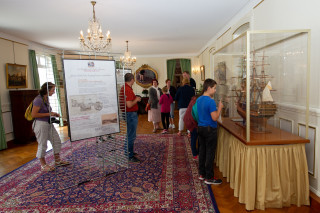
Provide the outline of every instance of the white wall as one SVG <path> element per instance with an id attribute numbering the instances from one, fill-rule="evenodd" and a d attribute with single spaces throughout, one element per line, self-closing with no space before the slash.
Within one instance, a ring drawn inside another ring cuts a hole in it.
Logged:
<path id="1" fill-rule="evenodd" d="M 7 83 L 6 72 L 5 68 L 7 63 L 14 63 L 22 65 L 27 65 L 27 68 L 29 68 L 28 53 L 28 45 L 11 41 L 10 40 L 0 39 L 0 85 L 1 105 L 3 120 L 6 137 L 6 140 L 9 141 L 14 138 L 13 133 L 11 114 L 11 107 L 9 93 L 9 89 L 7 89 Z M 29 87 L 25 89 L 32 88 L 33 84 L 31 80 L 33 80 L 28 69 L 27 76 L 27 85 Z"/>
<path id="2" fill-rule="evenodd" d="M 213 77 L 213 71 L 212 54 L 214 51 L 209 50 L 213 48 L 217 50 L 232 40 L 232 33 L 241 25 L 248 21 L 251 23 L 250 30 L 276 30 L 311 29 L 311 48 L 310 71 L 310 118 L 309 125 L 316 127 L 315 158 L 315 176 L 310 176 L 310 190 L 319 196 L 320 196 L 320 179 L 319 175 L 320 155 L 320 139 L 319 135 L 320 123 L 320 109 L 319 82 L 320 78 L 318 69 L 320 66 L 320 26 L 319 22 L 320 16 L 319 10 L 320 6 L 320 0 L 308 0 L 304 1 L 298 0 L 265 0 L 255 8 L 253 7 L 259 3 L 259 1 L 252 1 L 235 16 L 206 46 L 202 48 L 204 50 L 199 56 L 207 67 L 211 68 L 207 70 L 211 73 L 206 73 L 206 77 Z M 294 121 L 305 121 L 304 115 L 297 115 L 293 114 L 298 110 L 287 110 L 285 115 L 291 116 Z M 222 37 L 221 35 L 227 30 L 228 30 Z M 297 123 L 294 126 L 296 132 Z"/>
<path id="3" fill-rule="evenodd" d="M 198 59 L 197 57 L 185 55 L 185 56 L 181 55 L 178 57 L 173 57 L 175 56 L 170 57 L 166 57 L 162 56 L 158 57 L 137 57 L 137 61 L 134 67 L 133 68 L 133 73 L 140 68 L 143 64 L 147 64 L 155 70 L 156 70 L 158 74 L 158 80 L 160 89 L 161 88 L 165 86 L 165 81 L 167 78 L 167 60 L 181 58 L 190 59 L 191 61 L 191 67 L 198 65 Z M 144 88 L 134 83 L 133 88 L 134 92 L 139 95 L 143 96 L 141 93 Z M 191 75 L 195 80 L 197 84 L 197 88 L 199 88 L 201 82 L 200 79 L 200 73 L 195 74 L 191 73 L 193 74 Z"/>
<path id="4" fill-rule="evenodd" d="M 55 54 L 55 51 L 48 50 L 48 47 L 44 46 L 19 38 L 6 34 L 0 32 L 0 84 L 1 106 L 4 126 L 6 137 L 6 142 L 10 141 L 14 139 L 12 123 L 11 110 L 11 104 L 9 95 L 9 91 L 6 86 L 6 74 L 5 67 L 6 63 L 14 63 L 23 65 L 27 65 L 27 88 L 20 88 L 23 89 L 34 89 L 32 72 L 29 65 L 29 57 L 28 50 L 33 48 L 37 52 L 41 52 L 46 53 Z M 61 69 L 61 61 L 58 56 L 56 56 L 58 69 Z M 9 89 L 14 90 L 16 89 Z"/>

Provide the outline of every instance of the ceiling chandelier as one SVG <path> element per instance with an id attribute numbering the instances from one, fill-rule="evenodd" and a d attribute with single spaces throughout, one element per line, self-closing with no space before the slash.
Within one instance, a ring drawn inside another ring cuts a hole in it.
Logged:
<path id="1" fill-rule="evenodd" d="M 126 66 L 131 67 L 129 66 L 133 66 L 136 62 L 136 57 L 131 57 L 131 53 L 128 49 L 128 41 L 126 41 L 127 45 L 127 49 L 123 56 L 120 57 L 120 62 Z"/>
<path id="2" fill-rule="evenodd" d="M 82 29 L 80 32 L 80 44 L 83 49 L 84 50 L 88 50 L 98 52 L 108 52 L 108 54 L 111 50 L 111 40 L 110 31 L 108 30 L 105 37 L 102 33 L 101 25 L 100 24 L 96 18 L 95 13 L 95 9 L 94 7 L 96 3 L 96 1 L 91 1 L 91 3 L 93 7 L 93 17 L 94 18 L 89 21 L 89 26 L 87 31 L 87 35 L 88 36 L 84 37 Z"/>

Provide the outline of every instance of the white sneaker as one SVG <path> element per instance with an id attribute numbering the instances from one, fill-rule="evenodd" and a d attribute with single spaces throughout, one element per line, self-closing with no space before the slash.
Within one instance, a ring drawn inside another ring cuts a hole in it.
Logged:
<path id="1" fill-rule="evenodd" d="M 173 123 L 172 126 L 173 130 L 175 127 L 175 125 Z"/>
<path id="2" fill-rule="evenodd" d="M 172 123 L 171 125 L 170 123 L 168 128 L 172 128 Z"/>

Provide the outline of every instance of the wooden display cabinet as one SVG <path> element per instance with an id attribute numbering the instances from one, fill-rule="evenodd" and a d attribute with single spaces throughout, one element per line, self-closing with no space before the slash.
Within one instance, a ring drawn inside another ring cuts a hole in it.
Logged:
<path id="1" fill-rule="evenodd" d="M 9 92 L 11 103 L 11 110 L 13 127 L 14 135 L 14 142 L 18 144 L 23 144 L 31 141 L 35 141 L 35 135 L 32 129 L 32 123 L 34 122 L 26 120 L 24 116 L 26 110 L 29 105 L 38 94 L 38 90 L 10 90 Z"/>

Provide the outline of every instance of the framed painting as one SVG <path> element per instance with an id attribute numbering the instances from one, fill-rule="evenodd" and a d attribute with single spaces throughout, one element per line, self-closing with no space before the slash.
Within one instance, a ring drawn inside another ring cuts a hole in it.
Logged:
<path id="1" fill-rule="evenodd" d="M 7 84 L 7 88 L 27 88 L 27 67 L 26 65 L 22 65 L 6 63 L 6 72 Z"/>
<path id="2" fill-rule="evenodd" d="M 200 66 L 201 80 L 204 81 L 205 79 L 205 66 L 203 65 L 201 66 Z"/>
<path id="3" fill-rule="evenodd" d="M 156 71 L 148 65 L 145 64 L 140 67 L 140 68 L 136 70 L 135 75 L 135 80 L 137 84 L 144 88 L 148 88 L 148 87 L 152 86 L 152 80 L 154 79 L 158 79 L 158 75 Z"/>

